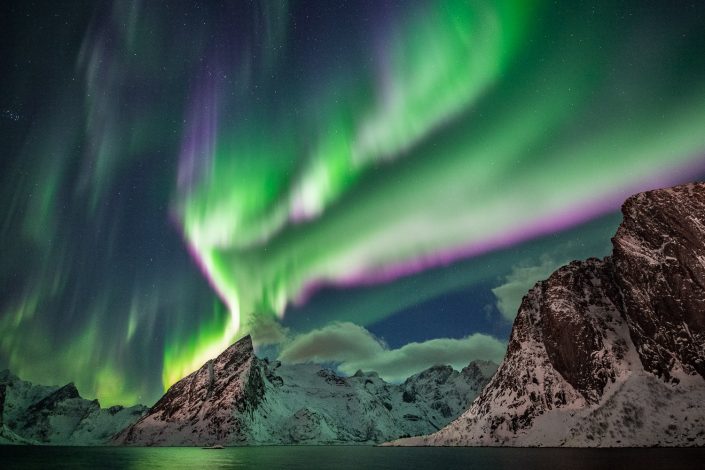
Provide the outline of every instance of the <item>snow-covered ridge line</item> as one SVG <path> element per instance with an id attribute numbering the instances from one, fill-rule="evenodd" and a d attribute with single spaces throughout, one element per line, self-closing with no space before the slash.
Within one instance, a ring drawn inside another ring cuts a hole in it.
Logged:
<path id="1" fill-rule="evenodd" d="M 88 400 L 81 397 L 74 384 L 70 383 L 61 387 L 36 385 L 15 376 L 8 370 L 0 372 L 0 444 L 93 445 L 105 444 L 121 430 L 135 422 L 147 411 L 147 407 L 140 405 L 127 408 L 120 406 L 101 408 L 98 400 Z"/>
<path id="2" fill-rule="evenodd" d="M 343 377 L 330 370 L 311 364 L 287 365 L 255 357 L 250 337 L 245 337 L 198 370 L 173 385 L 142 419 L 122 432 L 115 440 L 115 444 L 136 445 L 205 445 L 312 444 L 373 444 L 404 436 L 420 435 L 440 429 L 467 408 L 472 400 L 486 384 L 497 366 L 483 361 L 473 362 L 459 372 L 448 366 L 435 366 L 411 377 L 402 384 L 388 384 L 373 372 L 364 373 L 360 371 L 350 377 Z"/>

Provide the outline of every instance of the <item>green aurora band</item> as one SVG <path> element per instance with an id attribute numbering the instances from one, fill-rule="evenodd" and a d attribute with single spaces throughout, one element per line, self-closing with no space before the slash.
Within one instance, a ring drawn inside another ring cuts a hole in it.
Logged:
<path id="1" fill-rule="evenodd" d="M 284 315 L 288 304 L 322 283 L 344 286 L 380 282 L 565 228 L 615 209 L 628 192 L 677 180 L 702 168 L 705 145 L 705 89 L 701 77 L 683 70 L 679 92 L 667 82 L 676 68 L 690 66 L 702 37 L 678 38 L 662 46 L 664 55 L 677 46 L 688 54 L 663 71 L 652 50 L 642 56 L 606 22 L 606 12 L 586 22 L 578 11 L 568 16 L 527 2 L 442 1 L 415 12 L 380 41 L 377 68 L 352 80 L 333 80 L 335 87 L 287 106 L 305 110 L 291 119 L 281 119 L 253 106 L 247 106 L 249 122 L 220 121 L 199 138 L 208 141 L 199 180 L 180 195 L 177 204 L 186 239 L 231 314 L 224 324 L 214 325 L 189 350 L 178 344 L 166 350 L 163 377 L 165 386 L 190 372 L 247 330 L 254 315 Z M 293 101 L 299 96 L 293 87 L 286 94 Z"/>
<path id="2" fill-rule="evenodd" d="M 140 1 L 77 2 L 53 7 L 70 19 L 65 26 L 47 11 L 46 30 L 19 22 L 6 60 L 21 65 L 0 75 L 0 104 L 9 106 L 22 97 L 43 104 L 29 120 L 0 123 L 6 153 L 0 196 L 2 200 L 0 282 L 6 287 L 0 300 L 0 361 L 21 377 L 41 383 L 75 382 L 81 392 L 105 405 L 153 402 L 163 390 L 254 328 L 260 319 L 278 319 L 297 333 L 338 320 L 370 327 L 406 309 L 474 284 L 496 285 L 514 266 L 549 253 L 555 261 L 606 254 L 622 200 L 634 192 L 705 176 L 705 14 L 703 6 L 637 1 L 593 5 L 511 0 L 455 0 L 357 3 L 264 1 L 220 6 Z M 38 18 L 34 4 L 15 2 L 28 12 L 16 18 Z M 306 307 L 312 318 L 295 318 Z"/>

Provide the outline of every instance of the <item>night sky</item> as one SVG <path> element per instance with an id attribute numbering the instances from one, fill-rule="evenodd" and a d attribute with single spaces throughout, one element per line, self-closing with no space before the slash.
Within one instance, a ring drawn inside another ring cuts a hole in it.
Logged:
<path id="1" fill-rule="evenodd" d="M 153 403 L 166 388 L 245 334 L 252 333 L 259 354 L 287 362 L 315 361 L 351 374 L 361 367 L 394 382 L 439 362 L 459 368 L 474 359 L 501 360 L 520 298 L 532 285 L 569 260 L 609 255 L 622 201 L 633 192 L 701 179 L 705 172 L 705 3 L 689 1 L 559 2 L 515 0 L 381 1 L 21 1 L 4 1 L 0 7 L 0 364 L 23 378 L 45 384 L 75 383 L 86 398 L 98 397 L 103 405 Z"/>

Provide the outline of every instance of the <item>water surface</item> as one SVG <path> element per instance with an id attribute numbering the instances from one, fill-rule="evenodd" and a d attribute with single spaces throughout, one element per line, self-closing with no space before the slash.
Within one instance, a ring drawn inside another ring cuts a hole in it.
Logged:
<path id="1" fill-rule="evenodd" d="M 529 449 L 507 448 L 389 448 L 350 446 L 287 446 L 231 448 L 220 450 L 209 450 L 197 448 L 131 448 L 109 447 L 46 447 L 0 446 L 0 469 L 38 469 L 55 468 L 78 469 L 124 468 L 131 469 L 200 469 L 241 469 L 250 468 L 273 469 L 283 468 L 292 469 L 404 469 L 413 468 L 450 469 L 518 469 L 523 470 L 561 468 L 577 470 L 598 468 L 681 469 L 700 468 L 705 461 L 705 448 L 669 449 Z"/>

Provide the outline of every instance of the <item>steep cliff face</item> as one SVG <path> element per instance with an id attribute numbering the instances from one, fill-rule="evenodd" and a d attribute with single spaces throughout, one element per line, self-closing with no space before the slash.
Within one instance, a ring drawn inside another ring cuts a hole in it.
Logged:
<path id="1" fill-rule="evenodd" d="M 613 240 L 614 248 L 612 259 L 615 283 L 622 295 L 623 309 L 629 325 L 631 335 L 645 369 L 667 380 L 675 379 L 674 372 L 682 370 L 689 374 L 695 372 L 705 379 L 705 184 L 693 184 L 639 194 L 627 200 L 623 207 L 624 221 Z"/>
<path id="2" fill-rule="evenodd" d="M 524 298 L 514 322 L 506 357 L 493 378 L 468 411 L 442 430 L 427 437 L 399 441 L 398 445 L 488 445 L 593 446 L 705 445 L 705 384 L 703 371 L 705 343 L 705 184 L 693 184 L 639 194 L 628 199 L 623 206 L 624 220 L 613 240 L 614 254 L 602 260 L 590 259 L 564 266 L 530 290 Z"/>
<path id="3" fill-rule="evenodd" d="M 2 371 L 0 375 L 0 443 L 70 445 L 97 445 L 104 444 L 120 431 L 137 420 L 146 412 L 146 408 L 140 405 L 128 408 L 118 406 L 107 408 L 101 408 L 97 400 L 83 399 L 72 382 L 62 387 L 52 387 L 33 384 L 22 380 L 7 371 Z"/>
<path id="4" fill-rule="evenodd" d="M 461 372 L 439 365 L 412 377 L 401 385 L 389 384 L 375 374 L 359 372 L 350 377 L 342 377 L 330 370 L 311 364 L 289 365 L 261 360 L 254 355 L 250 338 L 245 337 L 197 371 L 173 385 L 142 420 L 120 433 L 114 443 L 132 445 L 178 445 L 317 444 L 333 444 L 376 443 L 404 436 L 418 435 L 438 430 L 468 407 L 471 401 L 487 382 L 497 366 L 489 363 L 473 363 Z"/>

